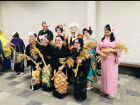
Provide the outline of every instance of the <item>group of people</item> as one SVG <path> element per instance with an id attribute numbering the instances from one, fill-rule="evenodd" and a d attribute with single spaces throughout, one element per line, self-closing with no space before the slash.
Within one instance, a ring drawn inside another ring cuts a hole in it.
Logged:
<path id="1" fill-rule="evenodd" d="M 48 70 L 50 71 L 50 74 L 45 74 L 50 76 L 46 79 L 43 78 L 41 82 L 39 82 L 39 88 L 42 87 L 44 91 L 48 92 L 53 91 L 53 95 L 56 97 L 61 99 L 69 94 L 68 84 L 73 84 L 74 86 L 74 92 L 73 97 L 76 101 L 85 102 L 87 99 L 87 90 L 89 90 L 93 89 L 93 83 L 98 81 L 97 80 L 97 55 L 101 57 L 101 84 L 100 91 L 101 91 L 100 95 L 105 96 L 109 98 L 113 98 L 113 95 L 117 93 L 118 68 L 118 63 L 119 65 L 121 53 L 119 53 L 117 49 L 110 49 L 115 45 L 120 43 L 119 38 L 115 37 L 113 32 L 115 29 L 112 25 L 108 24 L 104 27 L 104 35 L 102 39 L 98 41 L 96 47 L 91 48 L 93 49 L 88 49 L 88 50 L 90 54 L 90 58 L 83 58 L 85 57 L 79 58 L 80 54 L 86 45 L 91 42 L 96 42 L 94 38 L 91 37 L 91 36 L 93 32 L 90 26 L 87 26 L 83 28 L 82 33 L 82 35 L 79 29 L 79 27 L 80 27 L 78 23 L 74 23 L 74 22 L 69 25 L 70 32 L 71 33 L 67 35 L 63 35 L 64 27 L 60 24 L 55 27 L 55 30 L 57 33 L 56 37 L 54 37 L 52 31 L 47 28 L 51 25 L 47 21 L 43 21 L 42 24 L 43 30 L 39 31 L 38 35 L 34 32 L 29 32 L 29 44 L 25 47 L 23 40 L 19 38 L 19 36 L 18 32 L 15 32 L 11 33 L 12 39 L 9 45 L 12 47 L 16 48 L 16 51 L 24 54 L 24 49 L 27 56 L 27 67 L 31 65 L 31 70 L 32 72 L 36 71 L 39 66 L 42 70 L 41 75 Z M 17 75 L 19 72 L 21 77 L 24 73 L 24 60 L 22 60 L 22 62 L 14 65 L 14 70 Z M 64 62 L 70 57 L 74 60 L 73 67 L 70 67 Z M 35 46 L 42 53 L 34 55 L 33 54 L 32 56 L 31 51 Z M 42 59 L 43 57 L 46 64 L 48 66 L 44 69 L 45 64 L 44 64 Z M 30 59 L 32 59 L 37 63 L 37 67 L 36 64 Z M 86 39 L 84 41 L 83 38 L 85 35 Z M 45 79 L 47 81 L 46 84 L 44 84 Z M 78 70 L 77 69 L 77 64 L 79 65 Z M 75 76 L 75 73 L 77 73 L 77 76 Z M 54 77 L 54 80 L 52 80 L 52 77 Z"/>

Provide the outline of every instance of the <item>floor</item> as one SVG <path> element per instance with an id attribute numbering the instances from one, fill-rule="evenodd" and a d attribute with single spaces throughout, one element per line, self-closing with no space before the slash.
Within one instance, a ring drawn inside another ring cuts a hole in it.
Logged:
<path id="1" fill-rule="evenodd" d="M 30 75 L 31 73 L 29 68 L 25 68 L 25 74 L 21 77 L 17 76 L 19 75 L 14 74 L 13 70 L 9 70 L 8 72 L 0 72 L 0 105 L 140 105 L 140 79 L 130 75 L 120 74 L 119 73 L 118 84 L 118 93 L 116 94 L 115 95 L 113 99 L 107 99 L 106 97 L 100 96 L 100 77 L 98 77 L 98 82 L 94 83 L 94 89 L 87 92 L 87 94 L 88 100 L 85 102 L 76 102 L 73 98 L 73 85 L 69 85 L 70 94 L 64 98 L 62 99 L 58 99 L 52 96 L 52 92 L 43 92 L 41 88 L 35 91 L 33 91 L 29 88 L 30 86 L 31 81 L 31 77 Z"/>

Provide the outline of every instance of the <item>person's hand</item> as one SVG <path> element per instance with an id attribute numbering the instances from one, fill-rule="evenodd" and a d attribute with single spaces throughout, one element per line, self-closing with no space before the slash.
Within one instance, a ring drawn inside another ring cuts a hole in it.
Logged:
<path id="1" fill-rule="evenodd" d="M 14 46 L 14 44 L 13 43 L 9 43 L 10 46 Z"/>
<path id="2" fill-rule="evenodd" d="M 38 65 L 34 67 L 37 69 L 38 69 L 39 65 L 39 63 L 36 64 Z"/>
<path id="3" fill-rule="evenodd" d="M 110 49 L 106 49 L 101 52 L 106 54 L 111 52 Z"/>
<path id="4" fill-rule="evenodd" d="M 29 57 L 27 57 L 27 60 L 30 61 L 32 59 Z"/>
<path id="5" fill-rule="evenodd" d="M 76 70 L 77 69 L 72 69 L 75 74 Z"/>
<path id="6" fill-rule="evenodd" d="M 65 65 L 63 65 L 59 67 L 58 70 L 63 70 L 64 66 Z"/>
<path id="7" fill-rule="evenodd" d="M 0 53 L 0 57 L 3 59 L 2 53 L 1 55 Z"/>
<path id="8" fill-rule="evenodd" d="M 54 70 L 54 76 L 56 74 L 56 70 Z"/>
<path id="9" fill-rule="evenodd" d="M 49 63 L 47 66 L 47 71 L 49 69 L 50 65 Z"/>
<path id="10" fill-rule="evenodd" d="M 78 56 L 77 59 L 77 63 L 82 63 L 82 62 L 81 58 L 80 60 Z"/>
<path id="11" fill-rule="evenodd" d="M 41 54 L 38 55 L 42 58 L 44 56 Z"/>
<path id="12" fill-rule="evenodd" d="M 102 52 L 101 57 L 104 59 L 108 58 L 107 57 L 107 55 L 103 53 Z"/>

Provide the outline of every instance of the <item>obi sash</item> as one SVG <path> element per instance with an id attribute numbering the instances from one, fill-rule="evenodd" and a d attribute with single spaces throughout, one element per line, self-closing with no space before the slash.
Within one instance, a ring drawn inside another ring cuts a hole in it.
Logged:
<path id="1" fill-rule="evenodd" d="M 65 63 L 66 59 L 67 58 L 59 58 L 60 65 L 61 63 L 63 65 Z"/>
<path id="2" fill-rule="evenodd" d="M 107 56 L 115 55 L 115 53 L 109 52 L 111 53 L 107 53 Z M 106 48 L 101 48 L 101 52 L 102 51 L 106 49 L 110 49 L 112 48 L 108 48 L 104 47 Z"/>

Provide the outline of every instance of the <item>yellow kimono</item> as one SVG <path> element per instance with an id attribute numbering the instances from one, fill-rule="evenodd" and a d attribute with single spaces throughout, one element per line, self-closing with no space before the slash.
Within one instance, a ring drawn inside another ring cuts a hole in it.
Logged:
<path id="1" fill-rule="evenodd" d="M 7 70 L 11 69 L 11 60 L 9 58 L 11 54 L 11 49 L 7 47 L 6 46 L 8 42 L 8 41 L 5 36 L 3 32 L 0 32 L 0 40 L 2 44 L 3 52 L 4 56 L 2 69 L 3 71 L 7 71 Z"/>
<path id="2" fill-rule="evenodd" d="M 5 57 L 9 57 L 11 54 L 11 49 L 7 47 L 6 46 L 8 42 L 8 41 L 5 36 L 3 32 L 0 32 L 0 39 L 2 44 L 3 52 Z"/>

